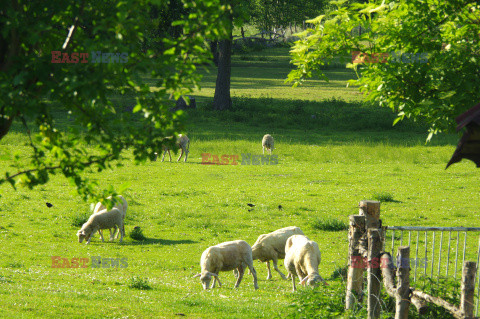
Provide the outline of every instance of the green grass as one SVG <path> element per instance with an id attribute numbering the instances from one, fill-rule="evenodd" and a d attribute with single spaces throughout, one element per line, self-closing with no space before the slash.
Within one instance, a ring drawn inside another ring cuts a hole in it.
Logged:
<path id="1" fill-rule="evenodd" d="M 89 213 L 90 203 L 83 202 L 68 181 L 55 174 L 47 184 L 31 190 L 20 188 L 16 192 L 8 185 L 0 185 L 0 318 L 74 317 L 97 318 L 170 318 L 184 315 L 190 318 L 259 318 L 284 317 L 292 303 L 291 282 L 282 280 L 275 272 L 272 280 L 266 282 L 267 271 L 264 264 L 255 261 L 260 289 L 254 292 L 252 277 L 247 274 L 238 289 L 233 289 L 235 278 L 231 272 L 220 273 L 223 287 L 203 292 L 198 278 L 191 277 L 200 271 L 199 258 L 206 248 L 224 241 L 242 239 L 253 245 L 258 235 L 291 225 L 299 226 L 309 238 L 317 242 L 322 253 L 320 273 L 324 278 L 339 278 L 334 274 L 347 264 L 347 231 L 331 231 L 324 226 L 316 227 L 318 221 L 335 220 L 344 227 L 350 214 L 357 214 L 359 201 L 372 199 L 377 194 L 390 194 L 393 200 L 382 201 L 381 210 L 383 225 L 478 226 L 480 187 L 474 163 L 464 161 L 445 170 L 445 165 L 454 151 L 458 135 L 441 135 L 425 146 L 426 130 L 420 123 L 403 122 L 392 128 L 393 114 L 388 110 L 361 103 L 361 97 L 354 88 L 346 87 L 346 80 L 354 76 L 348 69 L 328 69 L 331 82 L 309 81 L 302 87 L 294 89 L 282 82 L 290 68 L 286 49 L 272 49 L 248 55 L 246 59 L 234 58 L 232 74 L 233 110 L 223 113 L 210 110 L 215 84 L 214 69 L 202 70 L 206 75 L 201 91 L 194 93 L 200 109 L 189 112 L 190 157 L 187 163 L 153 162 L 137 165 L 128 159 L 122 167 L 99 173 L 87 172 L 88 177 L 97 179 L 100 185 L 131 183 L 124 195 L 129 204 L 125 228 L 128 235 L 138 225 L 145 240 L 139 240 L 126 236 L 123 243 L 101 242 L 97 234 L 88 245 L 78 243 L 76 232 Z M 279 165 L 201 165 L 201 154 L 261 154 L 261 137 L 268 132 L 274 136 Z M 27 138 L 20 124 L 15 123 L 12 130 L 0 143 L 0 174 L 17 171 L 11 160 L 17 154 L 27 163 L 28 155 Z M 128 268 L 52 268 L 52 255 L 67 258 L 128 258 Z M 323 298 L 333 315 L 341 307 L 342 288 L 340 281 L 335 291 Z M 473 236 L 467 242 L 468 258 L 473 259 L 478 244 Z M 54 115 L 66 127 L 69 122 L 60 111 Z M 133 155 L 127 152 L 124 157 L 131 160 Z M 47 201 L 54 205 L 50 209 L 45 205 Z M 256 204 L 252 211 L 247 203 Z M 286 271 L 280 261 L 281 272 Z"/>

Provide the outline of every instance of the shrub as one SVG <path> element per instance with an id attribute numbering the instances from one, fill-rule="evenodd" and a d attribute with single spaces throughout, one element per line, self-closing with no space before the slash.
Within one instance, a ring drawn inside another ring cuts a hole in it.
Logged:
<path id="1" fill-rule="evenodd" d="M 77 212 L 72 218 L 71 226 L 80 227 L 87 221 L 90 216 L 88 213 L 84 212 L 83 213 Z"/>
<path id="2" fill-rule="evenodd" d="M 313 220 L 312 226 L 314 229 L 326 231 L 340 231 L 347 230 L 349 226 L 345 223 L 336 219 L 331 218 L 321 219 L 319 218 L 314 221 Z"/>
<path id="3" fill-rule="evenodd" d="M 133 276 L 129 281 L 128 287 L 134 289 L 144 290 L 148 290 L 152 289 L 148 282 L 148 280 L 147 278 L 143 279 L 142 278 L 137 276 Z"/>
<path id="4" fill-rule="evenodd" d="M 389 193 L 385 192 L 378 192 L 380 193 L 375 193 L 373 196 L 374 199 L 381 202 L 396 202 L 396 200 L 394 200 L 393 195 Z"/>
<path id="5" fill-rule="evenodd" d="M 143 234 L 142 230 L 139 226 L 135 226 L 132 231 L 129 233 L 129 237 L 135 240 L 141 241 L 146 240 L 146 238 Z"/>

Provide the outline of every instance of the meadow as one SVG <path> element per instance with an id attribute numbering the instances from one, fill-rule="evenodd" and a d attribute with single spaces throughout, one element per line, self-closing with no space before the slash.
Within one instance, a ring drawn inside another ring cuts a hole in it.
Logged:
<path id="1" fill-rule="evenodd" d="M 199 68 L 204 75 L 201 91 L 195 92 L 198 108 L 188 111 L 188 135 L 191 141 L 188 162 L 151 162 L 135 165 L 127 151 L 123 167 L 99 173 L 87 172 L 88 176 L 97 178 L 100 185 L 120 185 L 128 181 L 129 187 L 124 195 L 129 204 L 126 220 L 127 237 L 123 243 L 102 243 L 97 235 L 89 245 L 79 244 L 75 233 L 90 211 L 90 204 L 83 201 L 65 178 L 57 175 L 47 184 L 30 190 L 21 188 L 16 191 L 6 184 L 0 188 L 0 318 L 177 318 L 266 318 L 292 316 L 291 303 L 308 289 L 300 287 L 297 294 L 291 293 L 291 282 L 282 280 L 275 272 L 272 280 L 266 281 L 266 265 L 254 261 L 260 288 L 254 292 L 252 277 L 246 274 L 239 288 L 233 289 L 234 277 L 231 272 L 221 273 L 222 287 L 203 291 L 199 280 L 191 277 L 200 271 L 199 261 L 202 252 L 208 247 L 225 241 L 242 239 L 253 245 L 258 235 L 291 225 L 299 226 L 307 236 L 318 243 L 322 254 L 320 273 L 342 291 L 341 280 L 334 272 L 347 264 L 347 233 L 344 228 L 350 214 L 357 214 L 360 200 L 380 199 L 383 224 L 403 226 L 478 226 L 480 185 L 474 163 L 465 161 L 444 169 L 456 146 L 458 134 L 437 135 L 431 143 L 425 144 L 427 132 L 422 123 L 404 121 L 392 127 L 395 116 L 390 110 L 364 103 L 356 88 L 346 86 L 346 81 L 354 77 L 354 72 L 341 67 L 326 69 L 330 82 L 312 80 L 297 89 L 283 82 L 290 68 L 287 48 L 273 48 L 265 51 L 234 54 L 232 65 L 232 84 L 233 110 L 225 112 L 212 111 L 210 105 L 214 92 L 216 72 L 213 67 Z M 274 136 L 278 165 L 201 165 L 203 152 L 220 155 L 261 154 L 261 139 L 266 132 Z M 15 124 L 11 133 L 0 141 L 0 174 L 17 171 L 11 164 L 15 153 L 28 160 L 27 135 L 19 124 Z M 126 258 L 128 267 L 93 268 L 89 261 L 87 268 L 52 268 L 52 256 L 67 258 Z M 127 235 L 138 225 L 145 238 L 139 241 Z M 339 310 L 332 306 L 331 317 L 335 317 Z M 343 297 L 338 294 L 329 296 L 332 301 Z M 65 114 L 58 112 L 59 121 L 65 120 Z M 246 203 L 256 204 L 253 210 Z M 282 260 L 280 270 L 285 273 Z"/>

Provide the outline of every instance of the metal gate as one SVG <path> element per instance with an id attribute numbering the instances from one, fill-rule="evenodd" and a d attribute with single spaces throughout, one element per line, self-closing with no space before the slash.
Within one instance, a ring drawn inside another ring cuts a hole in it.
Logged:
<path id="1" fill-rule="evenodd" d="M 406 245 L 410 246 L 412 256 L 415 251 L 414 263 L 409 263 L 414 275 L 413 284 L 416 288 L 418 274 L 432 279 L 437 278 L 437 284 L 443 273 L 445 278 L 453 275 L 454 280 L 460 279 L 463 265 L 466 258 L 470 260 L 476 261 L 479 266 L 480 250 L 480 235 L 476 244 L 476 235 L 480 233 L 473 234 L 472 232 L 480 232 L 480 227 L 427 227 L 405 226 L 386 226 L 386 237 L 391 236 L 391 253 L 394 255 L 395 243 L 399 242 L 399 246 Z M 476 284 L 476 297 L 475 316 L 478 316 L 480 283 L 479 279 L 480 273 L 480 267 L 477 267 Z M 387 238 L 384 242 L 384 252 L 390 244 Z M 459 267 L 459 258 L 461 262 Z M 449 265 L 453 262 L 452 266 Z"/>

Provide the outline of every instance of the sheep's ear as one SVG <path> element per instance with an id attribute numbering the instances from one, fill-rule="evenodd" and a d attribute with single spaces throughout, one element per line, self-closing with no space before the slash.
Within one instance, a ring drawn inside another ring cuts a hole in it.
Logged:
<path id="1" fill-rule="evenodd" d="M 308 276 L 306 276 L 306 277 L 302 279 L 300 283 L 301 285 L 305 285 L 308 279 Z"/>
<path id="2" fill-rule="evenodd" d="M 201 273 L 199 273 L 195 275 L 191 278 L 196 278 L 201 276 Z"/>

